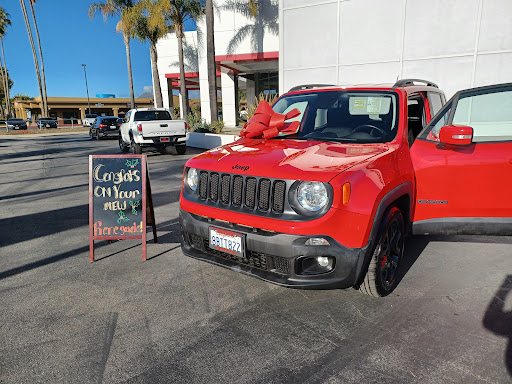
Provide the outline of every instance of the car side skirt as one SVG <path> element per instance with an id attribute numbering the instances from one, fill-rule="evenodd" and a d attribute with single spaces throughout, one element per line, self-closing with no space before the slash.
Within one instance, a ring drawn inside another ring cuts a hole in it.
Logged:
<path id="1" fill-rule="evenodd" d="M 492 217 L 456 217 L 454 218 L 444 218 L 430 219 L 418 221 L 412 224 L 412 233 L 415 235 L 427 235 L 431 234 L 440 235 L 480 235 L 503 236 L 512 236 L 512 218 Z"/>

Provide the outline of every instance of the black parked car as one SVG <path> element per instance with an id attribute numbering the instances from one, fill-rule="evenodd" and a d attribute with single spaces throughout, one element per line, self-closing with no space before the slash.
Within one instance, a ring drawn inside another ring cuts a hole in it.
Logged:
<path id="1" fill-rule="evenodd" d="M 90 128 L 89 134 L 91 138 L 98 140 L 105 137 L 113 137 L 118 138 L 119 134 L 119 130 L 118 117 L 114 116 L 98 116 L 94 121 Z"/>
<path id="2" fill-rule="evenodd" d="M 53 118 L 49 117 L 40 117 L 37 122 L 37 126 L 39 129 L 48 128 L 57 128 L 58 124 L 57 120 Z"/>
<path id="3" fill-rule="evenodd" d="M 25 120 L 16 118 L 11 118 L 7 120 L 7 127 L 8 129 L 21 130 L 27 130 L 27 124 Z"/>

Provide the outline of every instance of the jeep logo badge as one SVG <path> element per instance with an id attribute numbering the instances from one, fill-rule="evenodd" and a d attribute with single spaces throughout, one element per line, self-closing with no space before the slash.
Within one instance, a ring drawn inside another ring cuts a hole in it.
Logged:
<path id="1" fill-rule="evenodd" d="M 245 172 L 251 167 L 247 166 L 242 166 L 237 164 L 231 168 L 234 170 L 238 169 L 243 171 Z"/>

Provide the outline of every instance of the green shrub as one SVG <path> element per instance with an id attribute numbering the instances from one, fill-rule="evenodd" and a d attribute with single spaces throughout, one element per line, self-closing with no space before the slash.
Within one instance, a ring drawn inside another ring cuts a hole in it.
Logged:
<path id="1" fill-rule="evenodd" d="M 212 133 L 216 133 L 217 134 L 221 133 L 224 127 L 224 123 L 223 120 L 218 120 L 220 121 L 213 121 L 210 126 L 210 129 Z"/>
<path id="2" fill-rule="evenodd" d="M 203 121 L 200 116 L 200 115 L 192 113 L 191 113 L 187 116 L 186 120 L 188 127 L 189 131 L 195 131 L 196 127 L 200 125 L 202 125 Z"/>
<path id="3" fill-rule="evenodd" d="M 188 126 L 189 131 L 193 132 L 208 133 L 217 133 L 215 134 L 221 133 L 224 127 L 224 122 L 221 120 L 216 122 L 208 123 L 203 119 L 201 118 L 199 114 L 194 113 L 190 113 L 187 117 L 186 121 Z"/>
<path id="4" fill-rule="evenodd" d="M 276 94 L 268 94 L 270 93 L 265 94 L 262 92 L 258 95 L 260 96 L 255 97 L 254 103 L 250 104 L 247 109 L 248 114 L 247 117 L 247 122 L 253 116 L 257 108 L 257 107 L 262 100 L 266 101 L 271 105 L 277 100 L 279 96 Z"/>
<path id="5" fill-rule="evenodd" d="M 211 129 L 210 124 L 209 124 L 204 120 L 200 123 L 196 124 L 193 128 L 193 130 L 194 132 L 209 133 L 211 132 Z"/>

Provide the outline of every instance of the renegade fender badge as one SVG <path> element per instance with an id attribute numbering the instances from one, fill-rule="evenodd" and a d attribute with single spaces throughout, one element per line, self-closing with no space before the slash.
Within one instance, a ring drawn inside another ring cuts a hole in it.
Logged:
<path id="1" fill-rule="evenodd" d="M 429 204 L 445 204 L 449 203 L 447 201 L 437 200 L 418 200 L 418 203 Z"/>

